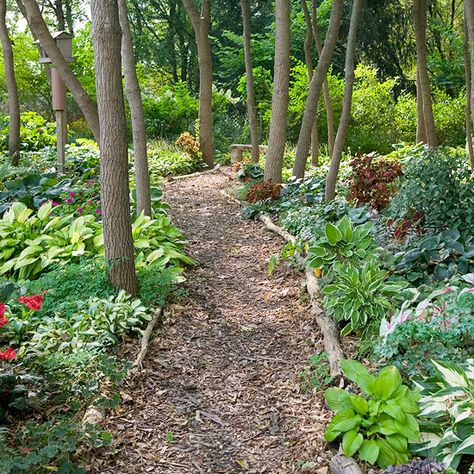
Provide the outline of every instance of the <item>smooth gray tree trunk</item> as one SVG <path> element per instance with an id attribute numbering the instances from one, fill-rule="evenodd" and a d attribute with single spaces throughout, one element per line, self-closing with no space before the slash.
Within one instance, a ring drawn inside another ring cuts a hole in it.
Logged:
<path id="1" fill-rule="evenodd" d="M 242 14 L 243 24 L 244 56 L 245 55 L 246 82 L 247 88 L 247 104 L 252 151 L 252 160 L 255 164 L 259 162 L 260 150 L 260 140 L 258 128 L 257 113 L 254 84 L 252 58 L 251 45 L 251 34 L 250 13 L 249 0 L 240 0 Z"/>
<path id="2" fill-rule="evenodd" d="M 468 94 L 470 105 L 470 111 L 472 127 L 474 130 L 474 0 L 464 0 L 465 13 L 467 32 L 468 30 L 468 36 L 470 55 L 470 69 L 469 73 L 470 77 L 470 93 Z"/>
<path id="3" fill-rule="evenodd" d="M 354 0 L 348 36 L 345 66 L 345 83 L 343 104 L 343 108 L 336 138 L 330 168 L 326 180 L 325 197 L 326 201 L 332 201 L 336 195 L 336 187 L 344 145 L 348 130 L 351 112 L 352 101 L 355 72 L 355 55 L 357 40 L 357 35 L 363 0 Z"/>
<path id="4" fill-rule="evenodd" d="M 322 87 L 324 80 L 327 76 L 327 72 L 333 55 L 339 33 L 344 0 L 334 0 L 332 6 L 332 11 L 325 43 L 322 50 L 316 72 L 311 82 L 308 95 L 305 106 L 305 110 L 303 118 L 297 146 L 295 161 L 293 169 L 293 175 L 298 178 L 303 177 L 311 142 L 311 134 L 314 121 L 316 116 L 317 108 Z"/>
<path id="5" fill-rule="evenodd" d="M 136 184 L 136 210 L 138 215 L 142 213 L 149 216 L 151 215 L 151 203 L 150 180 L 147 152 L 147 144 L 146 129 L 140 87 L 136 70 L 136 66 L 132 35 L 131 35 L 127 4 L 127 0 L 118 0 L 120 22 L 122 33 L 122 62 L 125 80 L 125 91 L 130 108 L 131 116 L 134 153 L 134 161 Z"/>

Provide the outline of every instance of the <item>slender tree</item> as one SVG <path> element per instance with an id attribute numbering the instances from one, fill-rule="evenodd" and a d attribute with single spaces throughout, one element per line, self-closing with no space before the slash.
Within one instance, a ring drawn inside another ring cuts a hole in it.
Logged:
<path id="1" fill-rule="evenodd" d="M 327 73 L 323 83 L 323 92 L 326 111 L 327 118 L 328 152 L 329 156 L 332 156 L 334 145 L 335 136 L 334 127 L 334 111 L 332 105 L 327 75 Z M 319 57 L 321 56 L 323 47 L 318 27 L 317 4 L 317 0 L 312 0 L 312 21 L 311 19 L 313 35 Z"/>
<path id="2" fill-rule="evenodd" d="M 348 36 L 345 66 L 345 83 L 343 104 L 343 108 L 336 138 L 330 168 L 326 180 L 325 197 L 327 201 L 331 201 L 335 198 L 337 181 L 343 149 L 348 129 L 350 119 L 353 89 L 355 74 L 355 54 L 360 16 L 362 8 L 362 0 L 354 0 Z"/>
<path id="3" fill-rule="evenodd" d="M 301 0 L 301 4 L 305 19 L 306 27 L 306 33 L 304 45 L 304 52 L 308 75 L 308 79 L 310 84 L 314 73 L 312 55 L 312 50 L 314 38 L 313 31 L 312 19 L 305 0 Z M 317 117 L 315 118 L 311 135 L 311 151 L 312 163 L 317 166 L 319 159 L 319 149 L 318 126 Z"/>
<path id="4" fill-rule="evenodd" d="M 470 112 L 472 124 L 474 125 L 474 0 L 464 0 L 465 16 L 466 21 L 467 35 L 469 44 L 470 68 L 468 66 L 466 70 L 470 69 L 469 73 L 470 79 L 470 91 L 468 95 L 470 103 Z"/>
<path id="5" fill-rule="evenodd" d="M 101 171 L 101 200 L 103 212 L 104 245 L 108 276 L 112 284 L 117 288 L 123 289 L 134 296 L 137 292 L 137 283 L 134 259 L 134 247 L 132 235 L 129 192 L 127 127 L 122 86 L 121 55 L 121 30 L 117 0 L 91 0 L 92 35 L 95 63 L 97 99 L 101 132 L 100 137 Z"/>
<path id="6" fill-rule="evenodd" d="M 464 36 L 463 49 L 464 63 L 466 86 L 466 96 L 465 118 L 466 140 L 466 146 L 472 169 L 474 169 L 474 155 L 472 131 L 473 127 L 471 121 L 472 114 L 473 112 L 471 108 L 472 86 L 472 82 L 469 45 L 469 36 L 467 22 L 466 7 L 464 13 Z"/>
<path id="7" fill-rule="evenodd" d="M 415 0 L 413 12 L 414 18 L 417 57 L 417 83 L 418 87 L 417 94 L 417 100 L 422 100 L 422 108 L 419 105 L 418 114 L 422 111 L 425 131 L 425 136 L 420 130 L 419 138 L 426 137 L 426 142 L 429 147 L 437 147 L 437 142 L 432 103 L 430 83 L 428 72 L 427 63 L 426 31 L 427 25 L 427 0 Z M 419 130 L 424 126 L 421 120 L 418 125 Z"/>
<path id="8" fill-rule="evenodd" d="M 131 114 L 132 129 L 134 152 L 134 161 L 136 180 L 136 194 L 137 202 L 136 204 L 137 214 L 144 213 L 150 217 L 151 213 L 150 177 L 149 172 L 147 152 L 147 144 L 146 129 L 140 87 L 136 70 L 135 56 L 134 52 L 133 43 L 128 15 L 127 0 L 118 0 L 119 14 L 122 33 L 122 59 L 125 81 L 125 91 L 130 108 Z"/>
<path id="9" fill-rule="evenodd" d="M 20 133 L 20 109 L 17 84 L 15 74 L 13 50 L 6 22 L 7 3 L 6 0 L 0 0 L 0 39 L 4 63 L 5 78 L 6 82 L 8 98 L 9 124 L 9 134 L 8 143 L 10 160 L 15 165 L 19 163 L 21 142 Z"/>
<path id="10" fill-rule="evenodd" d="M 258 163 L 260 154 L 260 141 L 258 129 L 257 113 L 255 95 L 252 60 L 251 43 L 251 34 L 250 13 L 249 0 L 240 0 L 242 14 L 243 26 L 244 53 L 245 57 L 246 80 L 247 90 L 247 103 L 250 133 L 252 148 L 252 160 L 254 163 Z"/>
<path id="11" fill-rule="evenodd" d="M 299 178 L 303 177 L 311 140 L 311 133 L 313 124 L 316 116 L 317 108 L 322 87 L 324 80 L 327 76 L 327 72 L 333 55 L 339 33 L 343 8 L 344 0 L 333 0 L 330 20 L 325 43 L 322 50 L 317 68 L 310 85 L 298 141 L 294 166 L 293 169 L 293 175 Z"/>
<path id="12" fill-rule="evenodd" d="M 202 0 L 201 10 L 200 12 L 194 0 L 182 0 L 183 5 L 187 13 L 193 28 L 195 35 L 198 52 L 200 80 L 199 107 L 200 146 L 204 161 L 211 167 L 214 162 L 212 112 L 212 88 L 213 80 L 211 46 L 209 35 L 211 16 L 211 0 Z"/>
<path id="13" fill-rule="evenodd" d="M 274 88 L 272 102 L 272 111 L 270 125 L 269 143 L 266 160 L 264 178 L 266 182 L 280 183 L 282 179 L 282 171 L 285 146 L 287 131 L 287 124 L 289 96 L 290 52 L 290 0 L 276 0 L 275 5 L 276 36 L 275 43 Z"/>
<path id="14" fill-rule="evenodd" d="M 73 95 L 85 118 L 88 123 L 95 138 L 98 142 L 100 133 L 97 107 L 74 74 L 54 41 L 44 20 L 36 0 L 17 0 L 20 11 L 24 11 L 32 34 L 36 37 L 58 71 L 59 75 Z"/>

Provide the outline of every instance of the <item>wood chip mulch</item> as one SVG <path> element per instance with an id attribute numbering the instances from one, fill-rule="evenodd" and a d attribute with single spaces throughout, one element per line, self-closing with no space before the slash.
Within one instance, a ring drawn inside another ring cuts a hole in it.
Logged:
<path id="1" fill-rule="evenodd" d="M 321 335 L 309 313 L 302 275 L 281 264 L 272 276 L 267 275 L 269 258 L 280 251 L 282 242 L 258 223 L 242 220 L 238 206 L 220 192 L 230 186 L 229 178 L 218 172 L 194 177 L 166 184 L 166 199 L 172 206 L 172 221 L 185 232 L 189 242 L 188 251 L 201 264 L 187 272 L 186 294 L 179 303 L 171 306 L 149 349 L 143 373 L 128 383 L 122 394 L 124 402 L 108 419 L 105 427 L 115 435 L 113 449 L 102 452 L 89 464 L 89 472 L 186 474 L 191 473 L 293 473 L 300 472 L 325 474 L 331 454 L 323 438 L 324 427 L 330 417 L 320 393 L 308 393 L 301 390 L 300 372 L 308 367 L 308 357 L 323 350 Z"/>

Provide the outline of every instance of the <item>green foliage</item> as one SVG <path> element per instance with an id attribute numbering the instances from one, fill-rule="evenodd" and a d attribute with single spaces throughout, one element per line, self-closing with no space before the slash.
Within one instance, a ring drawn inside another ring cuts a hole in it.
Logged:
<path id="1" fill-rule="evenodd" d="M 302 388 L 305 390 L 315 389 L 316 390 L 320 390 L 330 385 L 334 379 L 330 374 L 330 368 L 328 360 L 328 356 L 326 352 L 321 352 L 321 353 L 312 355 L 309 359 L 309 367 L 300 373 L 300 376 L 302 380 Z"/>
<path id="2" fill-rule="evenodd" d="M 474 418 L 472 410 L 474 403 L 474 359 L 469 359 L 464 367 L 439 361 L 432 361 L 435 368 L 435 375 L 419 383 L 422 397 L 420 401 L 420 416 L 424 421 L 420 424 L 421 432 L 421 443 L 416 452 L 442 461 L 452 468 L 457 468 L 463 456 L 474 455 Z"/>
<path id="3" fill-rule="evenodd" d="M 243 163 L 236 175 L 238 179 L 243 180 L 248 180 L 259 181 L 263 180 L 264 172 L 261 167 L 257 164 L 253 163 Z"/>
<path id="4" fill-rule="evenodd" d="M 56 129 L 55 124 L 49 123 L 41 116 L 34 112 L 25 112 L 21 114 L 20 128 L 21 144 L 21 149 L 25 151 L 38 151 L 46 147 L 50 147 L 56 145 Z M 8 150 L 8 141 L 9 121 L 8 117 L 3 117 L 0 127 L 0 151 Z"/>
<path id="5" fill-rule="evenodd" d="M 153 184 L 159 184 L 163 177 L 176 175 L 189 174 L 202 168 L 202 162 L 198 156 L 191 156 L 178 146 L 162 140 L 152 142 L 149 147 L 149 165 L 151 180 Z"/>
<path id="6" fill-rule="evenodd" d="M 144 95 L 143 103 L 147 133 L 149 138 L 173 138 L 178 136 L 182 132 L 191 128 L 197 118 L 199 105 L 197 98 L 191 96 L 188 86 L 182 82 L 178 82 L 171 86 L 161 86 L 149 88 Z"/>
<path id="7" fill-rule="evenodd" d="M 125 333 L 139 332 L 145 323 L 153 319 L 140 300 L 132 300 L 130 296 L 122 291 L 116 296 L 112 296 L 107 299 L 92 298 L 85 302 L 78 302 L 78 312 L 67 319 L 60 315 L 44 318 L 36 322 L 36 327 L 30 327 L 31 339 L 23 344 L 18 352 L 18 357 L 33 356 L 43 357 L 58 352 L 66 354 L 83 348 L 92 351 L 103 351 L 106 347 L 117 345 Z M 15 315 L 11 321 L 15 323 Z"/>
<path id="8" fill-rule="evenodd" d="M 341 330 L 341 335 L 346 335 L 352 332 L 368 334 L 373 333 L 380 322 L 389 312 L 394 312 L 396 303 L 405 299 L 407 295 L 403 291 L 408 285 L 404 282 L 386 281 L 387 274 L 377 266 L 374 260 L 368 260 L 361 269 L 349 263 L 343 263 L 336 261 L 333 268 L 334 275 L 331 283 L 323 287 L 324 305 L 329 315 L 339 322 L 348 321 L 347 325 Z"/>
<path id="9" fill-rule="evenodd" d="M 96 238 L 101 232 L 101 227 L 96 221 L 94 216 L 82 216 L 74 219 L 74 216 L 55 217 L 51 215 L 52 203 L 45 204 L 35 213 L 25 205 L 21 203 L 14 203 L 0 221 L 0 265 L 0 274 L 8 274 L 20 279 L 34 277 L 53 264 L 62 261 L 77 261 L 79 257 L 91 255 L 98 252 L 98 244 Z"/>
<path id="10" fill-rule="evenodd" d="M 384 469 L 390 465 L 407 462 L 410 456 L 407 443 L 419 441 L 419 427 L 415 416 L 418 412 L 418 395 L 403 384 L 398 370 L 394 367 L 384 367 L 376 377 L 371 375 L 363 365 L 356 361 L 342 360 L 341 367 L 346 377 L 357 385 L 361 390 L 361 395 L 356 395 L 339 388 L 330 388 L 326 390 L 325 395 L 328 406 L 335 414 L 325 432 L 325 439 L 331 442 L 342 436 L 342 448 L 346 456 L 352 456 L 357 453 L 360 459 L 372 465 L 376 463 Z"/>
<path id="11" fill-rule="evenodd" d="M 463 238 L 457 229 L 445 231 L 436 235 L 430 235 L 413 244 L 406 250 L 397 253 L 394 257 L 392 267 L 394 272 L 401 275 L 412 283 L 431 283 L 435 281 L 441 281 L 448 280 L 457 274 L 463 274 L 474 271 L 474 237 Z"/>
<path id="12" fill-rule="evenodd" d="M 469 167 L 465 151 L 444 148 L 432 149 L 415 147 L 404 166 L 404 175 L 399 192 L 392 201 L 387 210 L 387 215 L 394 218 L 408 218 L 414 213 L 423 213 L 426 227 L 436 230 L 458 229 L 469 235 L 474 230 L 474 177 Z"/>
<path id="13" fill-rule="evenodd" d="M 457 363 L 464 361 L 474 352 L 474 293 L 467 288 L 462 289 L 458 287 L 449 286 L 433 292 L 414 307 L 408 307 L 407 303 L 391 321 L 382 320 L 381 331 L 382 340 L 375 346 L 374 355 L 378 360 L 383 359 L 397 366 L 405 376 L 412 378 L 417 375 L 432 374 L 433 366 L 426 361 L 434 358 L 435 360 Z"/>
<path id="14" fill-rule="evenodd" d="M 346 215 L 335 225 L 331 223 L 326 223 L 324 234 L 315 242 L 309 247 L 306 264 L 310 268 L 321 268 L 328 273 L 336 262 L 353 263 L 358 263 L 363 260 L 373 257 L 376 244 L 371 234 L 372 224 L 369 222 L 359 226 L 353 227 L 349 219 Z"/>
<path id="15" fill-rule="evenodd" d="M 4 428 L 1 433 L 0 462 L 0 471 L 4 474 L 42 472 L 44 468 L 67 474 L 76 474 L 85 473 L 84 469 L 78 466 L 73 459 L 73 453 L 81 446 L 85 447 L 110 445 L 111 439 L 110 433 L 102 431 L 93 426 L 84 429 L 77 423 L 67 420 L 63 420 L 55 423 L 49 422 L 39 423 L 29 422 L 11 434 L 12 440 L 8 440 L 8 433 Z"/>

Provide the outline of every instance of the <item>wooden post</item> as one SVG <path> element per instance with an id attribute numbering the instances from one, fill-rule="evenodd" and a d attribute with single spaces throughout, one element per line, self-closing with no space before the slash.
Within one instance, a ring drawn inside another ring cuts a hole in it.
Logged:
<path id="1" fill-rule="evenodd" d="M 67 131 L 66 108 L 66 87 L 64 82 L 59 75 L 56 68 L 52 68 L 51 73 L 53 108 L 55 110 L 56 120 L 57 142 L 57 152 L 58 170 L 60 174 L 64 174 L 65 170 L 65 149 L 67 142 Z"/>

